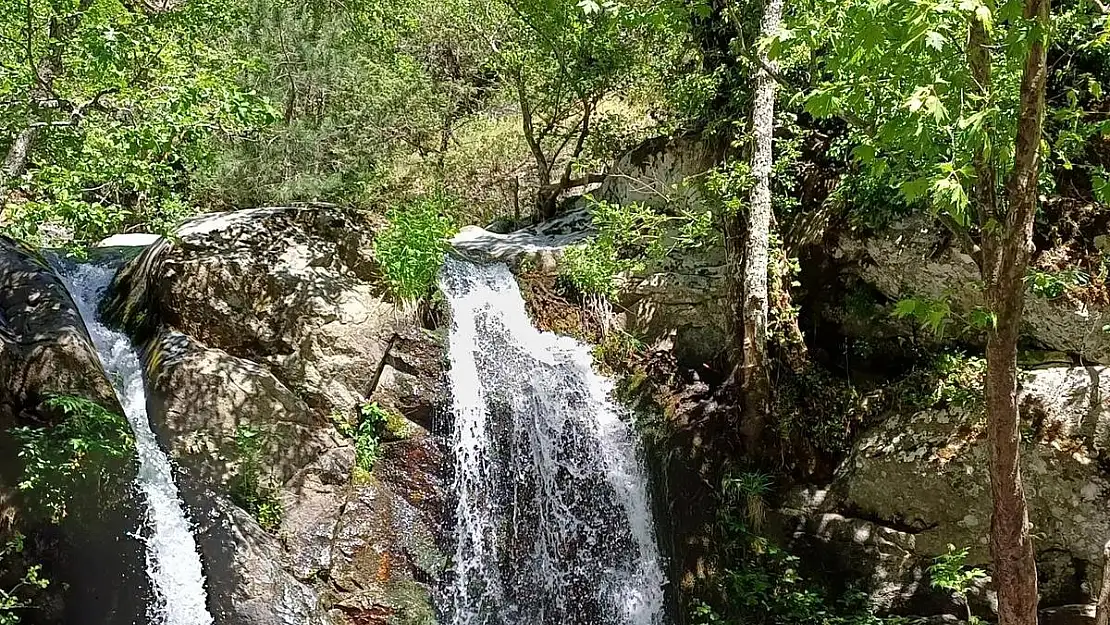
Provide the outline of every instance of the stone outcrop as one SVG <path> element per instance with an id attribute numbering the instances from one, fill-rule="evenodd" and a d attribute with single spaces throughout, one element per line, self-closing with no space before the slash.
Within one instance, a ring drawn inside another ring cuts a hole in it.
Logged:
<path id="1" fill-rule="evenodd" d="M 214 591 L 211 600 L 220 622 L 248 625 L 342 623 L 434 623 L 428 587 L 443 573 L 443 442 L 432 434 L 444 395 L 442 337 L 422 327 L 414 310 L 392 301 L 382 287 L 373 253 L 374 226 L 361 216 L 326 208 L 268 208 L 209 215 L 188 222 L 172 237 L 158 241 L 117 276 L 106 311 L 143 343 L 156 429 L 174 459 L 187 471 L 189 506 L 203 511 L 212 497 L 223 502 L 214 514 L 225 521 L 208 525 L 201 543 Z M 243 463 L 237 444 L 245 428 L 259 437 L 263 479 L 274 487 L 283 512 L 280 528 L 269 534 L 227 501 Z M 382 438 L 380 457 L 370 473 L 355 469 L 355 442 L 337 431 L 336 422 L 355 422 L 365 404 L 375 402 L 394 416 Z"/>
<path id="2" fill-rule="evenodd" d="M 0 544 L 5 544 L 16 532 L 26 536 L 24 552 L 4 556 L 5 574 L 18 573 L 23 566 L 40 564 L 50 585 L 40 592 L 25 586 L 20 593 L 34 593 L 35 623 L 126 624 L 142 621 L 152 592 L 145 571 L 145 549 L 137 537 L 143 516 L 141 498 L 129 488 L 138 466 L 134 458 L 117 465 L 80 467 L 89 475 L 98 475 L 102 488 L 89 489 L 85 483 L 51 493 L 21 490 L 17 485 L 25 479 L 20 446 L 11 429 L 25 426 L 49 431 L 68 417 L 45 403 L 51 395 L 68 395 L 90 400 L 117 414 L 123 414 L 77 309 L 60 278 L 42 256 L 6 238 L 0 237 L 0 466 Z M 65 517 L 52 520 L 43 508 L 43 503 L 57 503 L 60 496 L 64 501 Z M 116 496 L 104 497 L 111 485 Z"/>
<path id="3" fill-rule="evenodd" d="M 893 416 L 860 437 L 829 490 L 796 491 L 783 512 L 795 540 L 813 546 L 840 567 L 872 581 L 872 592 L 881 605 L 921 615 L 939 608 L 936 595 L 928 591 L 926 569 L 934 557 L 947 552 L 949 544 L 970 549 L 968 563 L 989 568 L 988 537 L 991 505 L 984 414 L 981 408 L 949 407 Z M 1110 536 L 1110 479 L 1104 466 L 1105 451 L 1110 443 L 1110 416 L 1104 394 L 1110 383 L 1110 368 L 1094 367 L 1049 367 L 1026 372 L 1022 379 L 1023 437 L 1022 461 L 1040 577 L 1042 607 L 1089 603 L 1098 592 L 1104 543 Z M 990 597 L 982 592 L 978 603 L 982 611 L 990 609 Z"/>
<path id="4" fill-rule="evenodd" d="M 834 254 L 843 271 L 855 275 L 893 301 L 914 296 L 944 300 L 960 315 L 983 305 L 980 274 L 974 260 L 952 243 L 944 227 L 923 216 L 908 218 L 894 224 L 883 232 L 864 238 L 847 235 L 841 236 Z M 1023 332 L 1028 339 L 1048 349 L 1078 355 L 1084 361 L 1110 364 L 1110 334 L 1102 329 L 1110 323 L 1110 311 L 1102 310 L 1066 296 L 1052 299 L 1030 293 L 1026 299 Z M 977 340 L 973 335 L 964 339 Z"/>

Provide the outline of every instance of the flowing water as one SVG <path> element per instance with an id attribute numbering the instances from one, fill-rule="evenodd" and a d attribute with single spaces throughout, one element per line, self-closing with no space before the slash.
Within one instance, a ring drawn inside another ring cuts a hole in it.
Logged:
<path id="1" fill-rule="evenodd" d="M 611 382 L 593 372 L 589 348 L 569 338 L 538 331 L 531 323 L 513 276 L 504 265 L 475 265 L 449 257 L 440 281 L 452 309 L 450 356 L 454 417 L 453 449 L 456 496 L 455 571 L 445 607 L 450 625 L 660 625 L 663 621 L 663 575 L 646 488 L 647 478 L 636 454 L 636 441 L 621 409 L 610 400 Z"/>
<path id="2" fill-rule="evenodd" d="M 206 607 L 207 599 L 201 562 L 194 537 L 180 500 L 169 460 L 159 446 L 149 423 L 143 373 L 139 358 L 128 337 L 105 326 L 98 318 L 97 308 L 114 274 L 114 269 L 90 264 L 82 264 L 65 271 L 63 277 L 88 329 L 103 366 L 113 384 L 135 436 L 139 465 L 137 484 L 145 499 L 149 525 L 149 536 L 145 537 L 147 553 L 147 571 L 156 593 L 155 603 L 148 611 L 151 625 L 208 625 L 214 622 Z"/>

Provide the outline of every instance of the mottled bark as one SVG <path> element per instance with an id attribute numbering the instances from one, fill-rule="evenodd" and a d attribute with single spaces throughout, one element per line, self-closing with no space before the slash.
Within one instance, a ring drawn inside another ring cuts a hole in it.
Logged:
<path id="1" fill-rule="evenodd" d="M 0 166 L 0 211 L 1 213 L 8 200 L 15 179 L 22 175 L 26 169 L 29 159 L 31 149 L 39 127 L 30 124 L 16 136 L 9 147 L 3 162 Z"/>
<path id="2" fill-rule="evenodd" d="M 746 216 L 747 221 L 744 233 L 742 322 L 743 326 L 742 359 L 742 386 L 744 394 L 744 416 L 742 432 L 749 445 L 754 451 L 760 444 L 770 408 L 770 385 L 767 367 L 767 333 L 769 304 L 768 289 L 769 236 L 772 217 L 771 171 L 773 163 L 773 141 L 775 101 L 777 85 L 773 75 L 776 70 L 764 51 L 759 51 L 761 66 L 757 69 L 752 122 L 753 145 L 751 171 L 754 183 Z M 760 30 L 762 38 L 773 36 L 780 27 L 784 0 L 766 0 Z"/>
<path id="3" fill-rule="evenodd" d="M 1005 210 L 1000 210 L 994 164 L 990 154 L 982 150 L 974 159 L 977 179 L 973 195 L 983 228 L 981 266 L 987 303 L 996 320 L 988 335 L 985 390 L 990 451 L 990 472 L 993 503 L 990 542 L 993 565 L 993 581 L 998 594 L 999 625 L 1036 625 L 1038 595 L 1035 557 L 1020 464 L 1020 419 L 1017 392 L 1017 349 L 1024 304 L 1024 280 L 1033 246 L 1032 237 L 1037 198 L 1037 181 L 1040 168 L 1040 145 L 1045 111 L 1046 47 L 1049 8 L 1047 0 L 1026 0 L 1024 17 L 1037 23 L 1023 73 L 1014 165 L 1005 186 Z M 973 21 L 969 38 L 968 61 L 980 93 L 990 94 L 990 51 L 988 34 L 982 24 Z"/>
<path id="4" fill-rule="evenodd" d="M 1103 558 L 1103 568 L 1101 585 L 1096 605 L 1096 612 L 1095 625 L 1110 625 L 1110 541 L 1104 545 Z"/>

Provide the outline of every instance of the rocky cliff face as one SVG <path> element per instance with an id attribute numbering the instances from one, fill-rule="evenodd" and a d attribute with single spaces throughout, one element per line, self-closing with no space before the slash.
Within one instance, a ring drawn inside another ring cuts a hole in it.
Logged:
<path id="1" fill-rule="evenodd" d="M 879 605 L 920 614 L 944 609 L 939 597 L 928 588 L 926 568 L 951 545 L 970 548 L 969 564 L 989 567 L 990 492 L 984 415 L 981 406 L 939 408 L 891 416 L 859 438 L 833 483 L 826 488 L 798 488 L 781 511 L 792 539 L 831 560 L 836 567 L 864 577 Z M 1102 395 L 1110 379 L 1110 373 L 1102 366 L 1052 367 L 1027 371 L 1023 379 L 1023 469 L 1036 545 L 1042 607 L 1092 602 L 1099 589 L 1104 544 L 1110 536 L 1110 481 L 1104 461 L 1110 415 Z M 980 609 L 989 610 L 992 597 L 984 591 L 979 598 Z"/>
<path id="2" fill-rule="evenodd" d="M 434 623 L 429 588 L 443 572 L 443 446 L 433 431 L 443 395 L 441 337 L 421 327 L 413 312 L 388 300 L 379 285 L 372 249 L 373 227 L 357 217 L 326 209 L 274 208 L 210 215 L 185 224 L 173 237 L 157 242 L 118 276 L 107 310 L 144 344 L 155 426 L 165 446 L 187 474 L 186 497 L 197 519 L 214 612 L 221 623 Z M 274 486 L 283 511 L 280 526 L 269 533 L 229 501 L 245 461 L 240 442 L 245 430 L 257 438 L 264 481 Z M 357 475 L 354 442 L 338 431 L 335 424 L 354 420 L 368 401 L 397 416 L 383 437 L 381 457 L 369 475 Z"/>
<path id="3" fill-rule="evenodd" d="M 983 305 L 979 271 L 973 260 L 952 243 L 943 227 L 924 217 L 911 217 L 896 223 L 880 233 L 864 238 L 852 235 L 841 236 L 833 253 L 842 273 L 855 276 L 891 300 L 914 297 L 946 301 L 957 315 L 964 315 Z M 1023 332 L 1027 341 L 1044 349 L 1066 353 L 1084 361 L 1110 365 L 1110 332 L 1104 330 L 1110 322 L 1110 311 L 1069 296 L 1049 298 L 1031 291 L 1026 299 Z M 974 342 L 983 340 L 960 327 L 957 320 L 949 333 Z"/>

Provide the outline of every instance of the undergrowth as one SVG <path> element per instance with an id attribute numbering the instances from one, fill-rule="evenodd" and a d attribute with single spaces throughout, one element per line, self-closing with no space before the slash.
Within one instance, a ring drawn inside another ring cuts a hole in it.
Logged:
<path id="1" fill-rule="evenodd" d="M 125 418 L 87 399 L 64 395 L 54 395 L 45 400 L 44 407 L 60 414 L 62 420 L 50 425 L 17 427 L 10 431 L 19 445 L 18 455 L 24 467 L 18 488 L 25 496 L 30 509 L 57 523 L 67 516 L 75 497 L 90 497 L 94 509 L 109 509 L 127 497 L 130 480 L 125 470 L 134 458 L 134 438 Z"/>
<path id="2" fill-rule="evenodd" d="M 728 475 L 722 482 L 718 491 L 718 506 L 714 532 L 717 543 L 717 566 L 700 593 L 702 598 L 692 603 L 689 622 L 695 625 L 905 625 L 910 619 L 878 617 L 872 609 L 867 594 L 851 586 L 841 593 L 804 571 L 801 560 L 765 537 L 762 532 L 767 499 L 771 494 L 773 479 L 769 474 L 757 471 L 745 471 Z"/>
<path id="3" fill-rule="evenodd" d="M 597 296 L 615 300 L 620 288 L 622 276 L 643 270 L 648 263 L 660 260 L 678 249 L 691 249 L 709 244 L 713 237 L 712 214 L 708 212 L 696 213 L 687 210 L 676 214 L 664 213 L 644 203 L 617 204 L 603 201 L 591 200 L 590 213 L 596 233 L 587 243 L 566 249 L 560 265 L 560 276 L 584 296 Z"/>
<path id="4" fill-rule="evenodd" d="M 270 476 L 263 475 L 264 469 L 262 456 L 264 447 L 270 442 L 271 431 L 243 424 L 236 429 L 237 470 L 231 484 L 231 495 L 233 502 L 251 514 L 263 529 L 273 532 L 280 526 L 283 516 L 283 511 L 277 490 Z"/>
<path id="5" fill-rule="evenodd" d="M 412 302 L 426 297 L 432 290 L 447 250 L 447 240 L 456 230 L 449 216 L 455 211 L 455 200 L 441 193 L 435 193 L 419 197 L 409 202 L 391 208 L 386 215 L 389 225 L 375 238 L 374 249 L 376 258 L 381 267 L 387 287 L 392 295 L 399 300 Z"/>
<path id="6" fill-rule="evenodd" d="M 357 422 L 353 422 L 341 413 L 332 413 L 331 419 L 337 430 L 341 435 L 353 441 L 355 448 L 355 465 L 352 470 L 352 481 L 357 484 L 364 484 L 369 481 L 371 473 L 381 457 L 383 440 L 388 436 L 396 439 L 405 438 L 408 434 L 408 427 L 403 417 L 384 408 L 375 401 L 359 405 Z"/>

